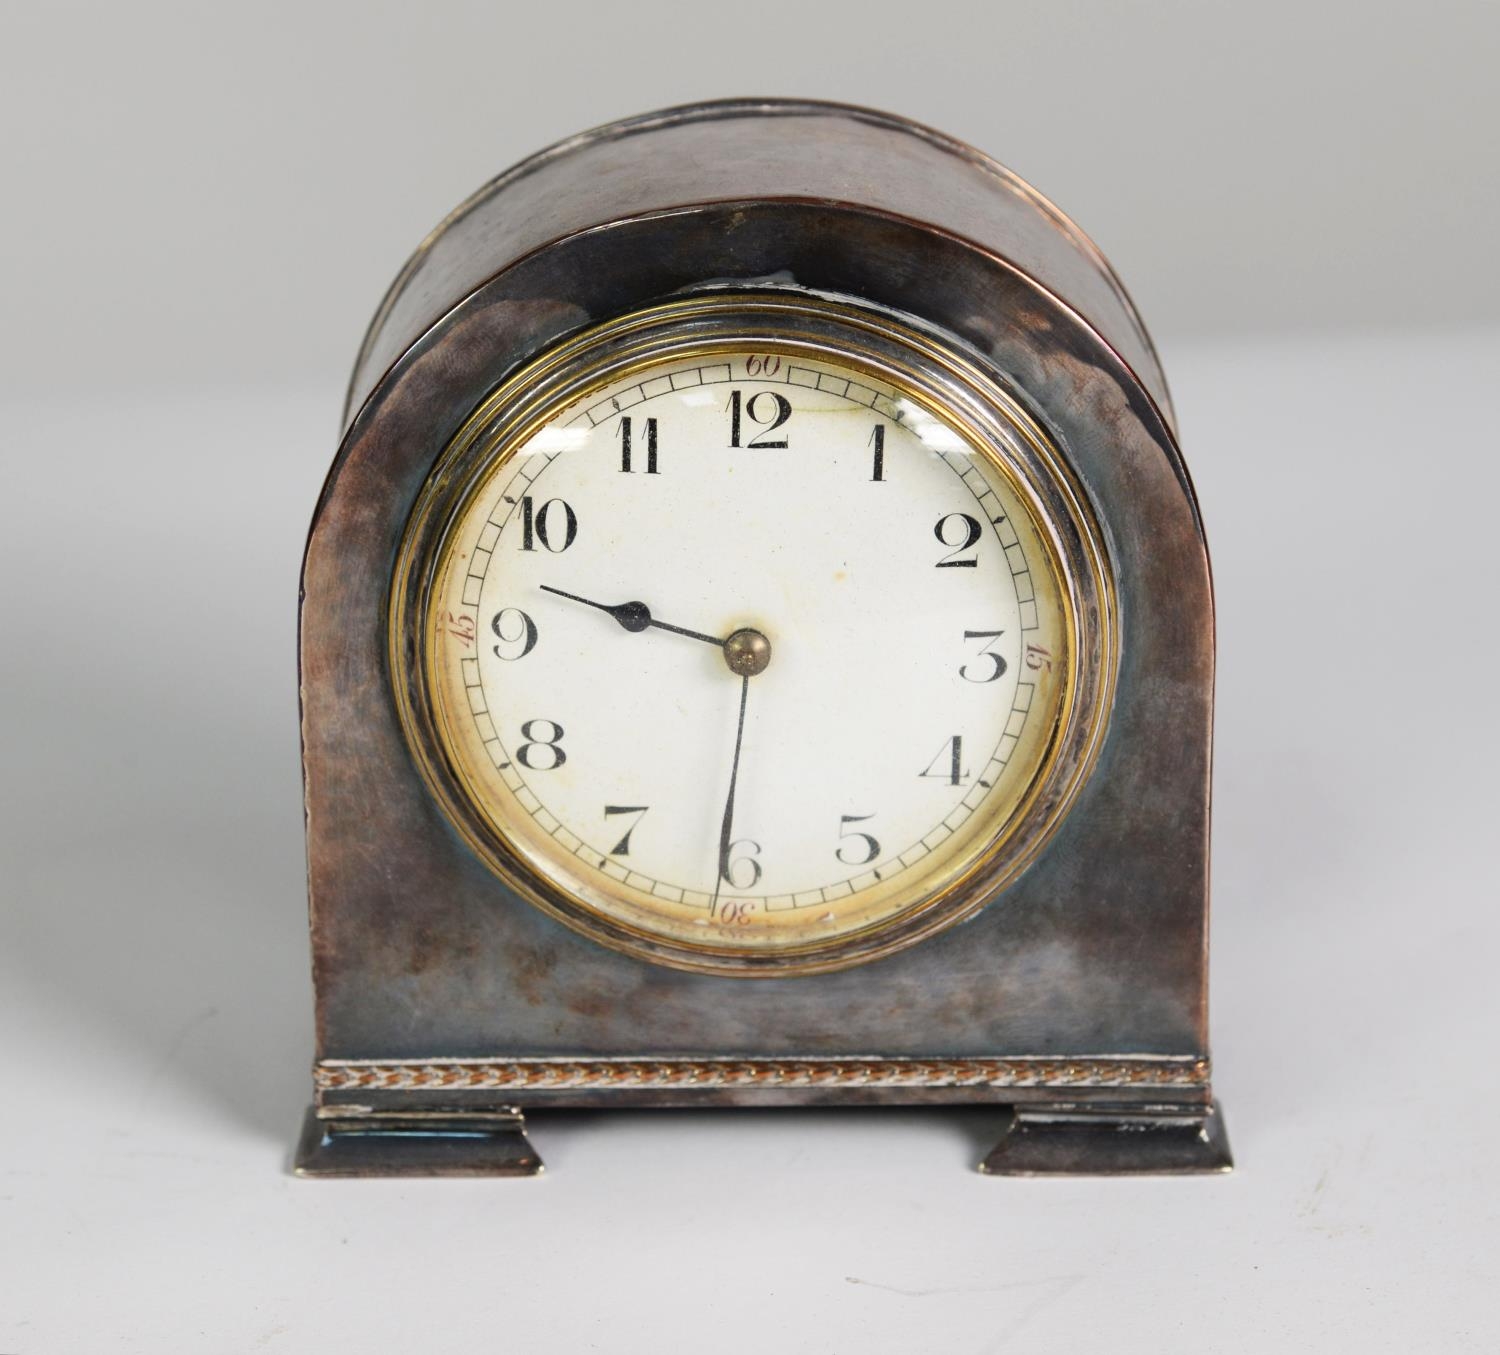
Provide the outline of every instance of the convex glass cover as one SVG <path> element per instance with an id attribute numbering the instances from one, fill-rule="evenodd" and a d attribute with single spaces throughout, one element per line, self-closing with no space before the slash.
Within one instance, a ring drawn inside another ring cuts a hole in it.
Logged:
<path id="1" fill-rule="evenodd" d="M 1055 794 L 1034 816 L 1065 742 L 1098 715 L 1099 673 L 1089 685 L 1095 710 L 1077 711 L 1079 666 L 1099 668 L 1098 570 L 1075 506 L 1050 482 L 1044 440 L 1022 414 L 970 372 L 954 403 L 925 377 L 919 342 L 869 318 L 850 330 L 816 304 L 758 306 L 773 324 L 743 335 L 745 307 L 718 299 L 647 318 L 623 352 L 619 325 L 588 336 L 515 384 L 531 396 L 517 409 L 503 390 L 465 428 L 408 544 L 420 596 L 392 633 L 408 636 L 415 699 L 426 711 L 432 775 L 485 859 L 535 901 L 608 940 L 687 966 L 762 972 L 854 962 L 964 911 L 940 906 L 963 881 L 994 887 L 1036 844 L 1066 797 Z M 1089 576 L 1092 650 L 1080 650 L 1078 563 Z M 833 324 L 814 338 L 787 325 L 800 312 Z"/>

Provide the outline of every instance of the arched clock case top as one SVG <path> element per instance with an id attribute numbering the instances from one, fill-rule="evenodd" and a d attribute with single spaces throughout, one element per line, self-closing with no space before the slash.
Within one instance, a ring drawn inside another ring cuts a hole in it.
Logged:
<path id="1" fill-rule="evenodd" d="M 1206 986 L 1213 619 L 1207 552 L 1159 364 L 1134 309 L 1094 246 L 1047 201 L 979 152 L 895 117 L 832 104 L 739 101 L 669 110 L 576 137 L 503 175 L 448 218 L 406 267 L 379 310 L 355 365 L 343 440 L 316 510 L 304 565 L 300 661 L 317 1040 L 316 1093 L 296 1159 L 303 1174 L 532 1173 L 541 1167 L 521 1128 L 524 1111 L 553 1106 L 986 1102 L 1016 1111 L 987 1171 L 1221 1171 L 1230 1161 L 1209 1083 Z M 524 372 L 567 386 L 566 355 L 593 333 L 647 332 L 656 315 L 665 341 L 818 333 L 909 334 L 938 359 L 904 374 L 938 383 L 956 371 L 949 398 L 990 390 L 1038 439 L 1014 469 L 1054 524 L 1080 637 L 1070 718 L 1005 849 L 891 937 L 857 935 L 829 964 L 761 962 L 750 980 L 608 931 L 497 858 L 504 846 L 466 806 L 425 728 L 418 632 L 426 550 L 475 467 L 452 450 L 479 413 Z"/>

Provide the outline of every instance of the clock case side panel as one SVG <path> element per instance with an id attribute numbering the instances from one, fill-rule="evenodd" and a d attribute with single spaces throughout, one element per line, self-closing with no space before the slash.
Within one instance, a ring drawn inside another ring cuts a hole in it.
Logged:
<path id="1" fill-rule="evenodd" d="M 845 104 L 791 99 L 733 99 L 676 107 L 607 124 L 554 145 L 507 170 L 460 205 L 429 234 L 396 278 L 368 328 L 351 377 L 345 408 L 345 426 L 399 356 L 457 303 L 523 256 L 572 234 L 652 212 L 722 202 L 797 200 L 842 204 L 927 223 L 1006 259 L 1080 313 L 1132 371 L 1172 426 L 1173 416 L 1165 376 L 1149 335 L 1123 285 L 1095 243 L 1061 210 L 1013 172 L 970 145 L 899 116 Z"/>
<path id="2" fill-rule="evenodd" d="M 1208 565 L 1191 490 L 1159 409 L 1107 343 L 1036 281 L 968 242 L 878 213 L 800 203 L 742 203 L 662 214 L 583 233 L 524 258 L 456 307 L 406 353 L 350 427 L 319 506 L 307 550 L 302 617 L 303 726 L 321 1107 L 466 1109 L 492 1105 L 743 1103 L 971 1100 L 1014 1103 L 1207 1106 L 1206 964 L 1208 789 L 1213 647 Z M 428 796 L 402 738 L 384 644 L 390 576 L 405 522 L 436 457 L 479 401 L 521 363 L 581 328 L 701 287 L 704 277 L 753 284 L 768 277 L 934 324 L 994 366 L 1060 445 L 1104 525 L 1122 599 L 1122 651 L 1115 709 L 1096 771 L 1052 843 L 1019 882 L 970 921 L 879 963 L 814 978 L 738 980 L 681 973 L 602 949 L 512 896 L 475 857 Z"/>

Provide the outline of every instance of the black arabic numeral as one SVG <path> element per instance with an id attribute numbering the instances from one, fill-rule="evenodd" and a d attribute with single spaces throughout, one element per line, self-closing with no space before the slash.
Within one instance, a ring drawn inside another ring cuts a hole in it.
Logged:
<path id="1" fill-rule="evenodd" d="M 645 421 L 645 430 L 646 474 L 658 474 L 658 442 L 657 419 L 649 416 Z M 632 420 L 630 416 L 622 416 L 619 431 L 621 442 L 621 473 L 631 473 L 633 469 L 632 461 L 633 437 Z"/>
<path id="2" fill-rule="evenodd" d="M 875 424 L 869 443 L 873 449 L 873 468 L 871 478 L 872 482 L 884 482 L 884 460 L 885 424 Z"/>
<path id="3" fill-rule="evenodd" d="M 918 775 L 924 778 L 931 778 L 945 781 L 955 787 L 970 778 L 962 769 L 962 737 L 956 734 L 946 741 L 937 755 L 923 772 Z"/>
<path id="4" fill-rule="evenodd" d="M 550 553 L 561 553 L 573 545 L 577 532 L 577 517 L 572 507 L 562 499 L 549 499 L 537 508 L 531 495 L 521 499 L 522 519 L 522 551 L 535 551 L 537 541 Z M 555 510 L 560 510 L 563 516 L 563 536 L 560 544 L 554 544 L 556 521 L 552 515 Z"/>
<path id="5" fill-rule="evenodd" d="M 986 643 L 979 651 L 977 656 L 990 660 L 990 671 L 982 676 L 971 676 L 967 662 L 960 669 L 960 675 L 968 681 L 976 683 L 988 683 L 996 680 L 1007 672 L 1008 666 L 1006 659 L 991 649 L 990 643 Z M 967 640 L 979 638 L 991 642 L 1003 636 L 1004 631 L 982 631 L 966 630 L 963 637 Z"/>
<path id="6" fill-rule="evenodd" d="M 637 816 L 608 854 L 616 856 L 629 855 L 631 835 L 639 826 L 642 818 L 650 807 L 644 806 L 625 806 L 605 805 L 604 814 L 607 819 L 613 816 L 632 814 Z"/>
<path id="7" fill-rule="evenodd" d="M 751 839 L 741 839 L 731 842 L 722 875 L 722 880 L 736 890 L 750 890 L 759 883 L 762 876 L 762 864 L 757 858 L 761 850 L 761 845 Z M 739 866 L 748 867 L 749 880 L 734 878 Z M 746 849 L 742 855 L 734 856 L 735 851 L 740 848 Z"/>
<path id="8" fill-rule="evenodd" d="M 864 854 L 856 859 L 851 859 L 845 855 L 846 846 L 842 845 L 836 849 L 836 856 L 839 861 L 847 865 L 854 866 L 866 865 L 875 861 L 881 850 L 879 841 L 869 833 L 849 830 L 847 825 L 866 821 L 874 817 L 873 815 L 841 815 L 839 837 L 846 840 L 859 838 L 865 845 Z"/>
<path id="9" fill-rule="evenodd" d="M 950 548 L 950 553 L 935 564 L 940 568 L 964 567 L 973 568 L 977 566 L 977 557 L 964 559 L 956 558 L 976 545 L 981 535 L 981 525 L 974 517 L 963 513 L 951 513 L 939 519 L 934 528 L 934 534 L 939 543 Z M 951 539 L 955 532 L 948 524 L 955 524 L 963 536 L 957 543 Z"/>
<path id="10" fill-rule="evenodd" d="M 526 656 L 537 645 L 538 631 L 533 619 L 525 612 L 517 608 L 505 608 L 495 614 L 491 623 L 493 632 L 499 640 L 510 646 L 520 644 L 521 648 L 516 653 L 504 653 L 500 644 L 493 646 L 495 656 L 506 661 L 516 661 Z M 507 617 L 519 617 L 520 627 L 519 633 L 507 635 L 505 621 Z"/>
<path id="11" fill-rule="evenodd" d="M 520 731 L 525 742 L 516 748 L 515 759 L 523 766 L 530 770 L 554 770 L 566 763 L 566 754 L 560 745 L 565 731 L 557 722 L 546 719 L 533 719 L 522 724 Z M 548 762 L 533 761 L 532 749 L 547 749 Z M 551 734 L 543 735 L 540 731 L 539 726 L 550 726 Z"/>
<path id="12" fill-rule="evenodd" d="M 764 390 L 755 393 L 745 401 L 740 390 L 736 389 L 731 392 L 728 408 L 731 415 L 731 429 L 730 448 L 742 447 L 742 418 L 761 426 L 743 446 L 762 449 L 783 449 L 788 447 L 787 437 L 776 440 L 768 440 L 768 435 L 789 421 L 792 414 L 791 402 L 780 393 Z"/>

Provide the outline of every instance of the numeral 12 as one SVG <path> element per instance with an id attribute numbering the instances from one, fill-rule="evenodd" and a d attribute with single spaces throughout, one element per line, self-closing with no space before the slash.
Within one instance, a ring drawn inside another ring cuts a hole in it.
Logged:
<path id="1" fill-rule="evenodd" d="M 789 421 L 792 414 L 791 402 L 784 396 L 772 391 L 758 391 L 745 401 L 740 390 L 736 389 L 731 392 L 728 408 L 731 416 L 730 448 L 740 448 L 783 449 L 788 447 L 787 437 L 769 441 L 768 435 Z M 752 423 L 762 425 L 760 431 L 752 434 L 748 443 L 742 443 L 742 415 Z"/>

